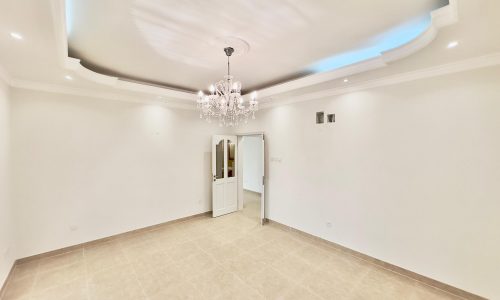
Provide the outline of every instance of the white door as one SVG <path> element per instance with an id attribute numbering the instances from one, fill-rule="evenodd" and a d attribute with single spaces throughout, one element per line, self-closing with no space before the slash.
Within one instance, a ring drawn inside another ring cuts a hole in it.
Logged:
<path id="1" fill-rule="evenodd" d="M 236 175 L 237 147 L 237 136 L 232 136 L 214 135 L 212 141 L 212 176 L 213 181 L 212 192 L 212 205 L 213 217 L 215 217 L 237 211 L 237 179 Z"/>

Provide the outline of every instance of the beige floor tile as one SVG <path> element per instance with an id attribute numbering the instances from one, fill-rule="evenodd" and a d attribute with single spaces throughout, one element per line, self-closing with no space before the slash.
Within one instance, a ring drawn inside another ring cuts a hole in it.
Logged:
<path id="1" fill-rule="evenodd" d="M 300 256 L 302 259 L 306 260 L 309 264 L 320 266 L 320 265 L 325 263 L 331 258 L 331 254 L 323 249 L 318 248 L 318 247 L 308 245 L 295 253 Z"/>
<path id="2" fill-rule="evenodd" d="M 223 245 L 225 242 L 224 238 L 217 234 L 211 232 L 201 237 L 199 237 L 193 240 L 200 249 L 209 250 Z"/>
<path id="3" fill-rule="evenodd" d="M 317 271 L 312 274 L 306 277 L 303 282 L 304 286 L 313 293 L 319 296 L 324 299 L 349 299 L 352 294 L 352 292 L 356 286 L 357 282 L 353 282 L 346 280 L 342 278 L 332 278 L 323 272 Z"/>
<path id="4" fill-rule="evenodd" d="M 195 300 L 204 299 L 204 297 L 198 290 L 195 286 L 190 283 L 186 282 L 182 282 L 171 286 L 166 286 L 161 288 L 155 293 L 148 294 L 148 298 L 146 299 L 153 300 Z"/>
<path id="5" fill-rule="evenodd" d="M 121 266 L 108 268 L 96 273 L 89 275 L 88 282 L 88 292 L 91 299 L 124 299 L 146 299 L 146 296 L 132 266 L 130 265 L 125 265 Z"/>
<path id="6" fill-rule="evenodd" d="M 153 252 L 146 255 L 138 256 L 133 259 L 129 260 L 129 263 L 131 263 L 137 273 L 149 273 L 157 269 L 163 269 L 173 264 L 173 261 L 166 251 L 160 251 Z"/>
<path id="7" fill-rule="evenodd" d="M 210 298 L 215 298 L 220 295 L 234 292 L 244 286 L 243 282 L 234 274 L 223 269 L 218 267 L 200 276 L 195 277 L 191 282 L 202 295 L 210 296 Z"/>
<path id="8" fill-rule="evenodd" d="M 196 221 L 189 221 L 178 224 L 176 227 L 180 234 L 188 238 L 188 240 L 194 240 L 209 234 L 212 233 L 211 231 L 206 228 L 202 222 Z"/>
<path id="9" fill-rule="evenodd" d="M 221 294 L 214 298 L 214 299 L 221 300 L 261 300 L 266 299 L 263 295 L 259 294 L 259 292 L 255 289 L 248 286 L 241 286 L 241 287 L 235 290 Z"/>
<path id="10" fill-rule="evenodd" d="M 207 253 L 203 252 L 200 253 L 192 256 L 188 258 L 184 261 L 182 263 L 189 266 L 193 269 L 194 272 L 198 272 L 200 274 L 208 271 L 218 266 L 218 265 L 214 258 Z"/>
<path id="11" fill-rule="evenodd" d="M 107 242 L 99 242 L 77 250 L 15 266 L 2 300 L 42 300 L 46 299 L 63 300 L 163 299 L 369 299 L 451 300 L 459 298 L 378 267 L 336 249 L 329 244 L 280 227 L 259 225 L 255 215 L 240 212 L 216 218 L 204 217 L 159 227 L 154 230 L 138 232 Z"/>
<path id="12" fill-rule="evenodd" d="M 174 247 L 167 249 L 166 252 L 171 258 L 174 262 L 178 262 L 185 259 L 189 258 L 191 256 L 199 254 L 203 252 L 197 245 L 196 243 L 192 241 L 187 241 L 189 242 L 185 242 L 178 244 Z"/>
<path id="13" fill-rule="evenodd" d="M 40 291 L 34 291 L 31 300 L 88 300 L 88 296 L 87 283 L 85 279 L 80 278 L 76 280 L 58 284 L 48 289 Z"/>
<path id="14" fill-rule="evenodd" d="M 118 255 L 122 254 L 122 251 L 120 243 L 116 241 L 107 241 L 109 242 L 105 242 L 91 245 L 84 247 L 84 257 L 88 259 L 99 257 L 105 255 Z"/>
<path id="15" fill-rule="evenodd" d="M 41 273 L 47 272 L 56 269 L 60 268 L 65 267 L 78 261 L 83 261 L 84 258 L 83 253 L 83 248 L 82 248 L 54 256 L 49 257 L 40 259 L 38 268 L 38 272 Z"/>
<path id="16" fill-rule="evenodd" d="M 243 254 L 234 259 L 227 262 L 224 266 L 225 269 L 237 275 L 240 279 L 244 280 L 250 277 L 259 272 L 267 267 L 266 264 L 255 260 L 253 257 L 248 254 Z"/>
<path id="17" fill-rule="evenodd" d="M 409 299 L 412 293 L 414 285 L 414 282 L 388 271 L 381 269 L 374 269 L 367 273 L 360 281 L 353 293 L 353 299 L 385 299 L 389 300 L 394 299 L 394 300 L 401 299 Z"/>
<path id="18" fill-rule="evenodd" d="M 122 250 L 125 256 L 129 261 L 138 259 L 145 255 L 147 256 L 152 255 L 158 252 L 162 249 L 156 241 L 154 241 L 149 240 L 141 243 L 139 243 L 131 245 L 124 245 L 122 246 Z"/>
<path id="19" fill-rule="evenodd" d="M 301 257 L 295 254 L 288 255 L 284 258 L 273 263 L 273 267 L 279 272 L 285 276 L 289 279 L 295 282 L 299 283 L 308 276 L 310 276 L 318 267 L 311 264 L 302 259 Z"/>
<path id="20" fill-rule="evenodd" d="M 209 254 L 220 264 L 225 264 L 232 260 L 237 259 L 235 258 L 239 256 L 244 253 L 243 252 L 240 248 L 237 247 L 232 244 L 227 244 L 205 251 Z"/>
<path id="21" fill-rule="evenodd" d="M 350 280 L 356 280 L 365 275 L 369 272 L 373 270 L 374 271 L 379 269 L 367 262 L 351 256 L 346 254 L 338 253 L 332 252 L 334 253 L 330 253 L 329 257 L 320 264 L 319 265 L 319 270 L 333 276 L 343 277 Z"/>
<path id="22" fill-rule="evenodd" d="M 16 264 L 13 271 L 12 276 L 10 280 L 15 281 L 26 278 L 27 277 L 33 277 L 37 274 L 39 263 L 39 259 L 20 264 Z"/>
<path id="23" fill-rule="evenodd" d="M 257 289 L 259 293 L 263 295 L 267 299 L 283 299 L 290 291 L 295 285 L 277 271 L 272 268 L 267 268 L 250 277 L 247 281 L 249 285 Z"/>
<path id="24" fill-rule="evenodd" d="M 270 265 L 283 258 L 290 253 L 273 243 L 269 243 L 255 249 L 249 253 L 255 260 L 266 265 Z"/>
<path id="25" fill-rule="evenodd" d="M 27 299 L 31 296 L 33 285 L 35 280 L 35 276 L 30 276 L 14 281 L 9 281 L 6 287 L 2 300 L 21 300 Z"/>
<path id="26" fill-rule="evenodd" d="M 98 272 L 105 269 L 120 266 L 125 264 L 128 262 L 119 244 L 114 242 L 113 242 L 87 248 L 84 249 L 84 259 L 87 269 L 89 273 L 93 273 Z"/>
<path id="27" fill-rule="evenodd" d="M 270 242 L 265 240 L 265 239 L 254 234 L 245 234 L 234 240 L 232 244 L 233 244 L 239 248 L 244 252 L 250 252 L 257 248 L 258 248 Z"/>
<path id="28" fill-rule="evenodd" d="M 85 281 L 86 271 L 85 265 L 83 261 L 78 260 L 72 264 L 69 264 L 59 268 L 50 270 L 45 272 L 39 272 L 36 277 L 33 288 L 33 292 L 40 292 L 47 289 L 53 288 L 66 283 L 74 281 L 79 280 Z"/>
<path id="29" fill-rule="evenodd" d="M 230 243 L 234 242 L 235 241 L 245 235 L 246 231 L 239 229 L 236 227 L 237 225 L 234 226 L 237 228 L 230 228 L 222 230 L 217 233 L 217 236 L 221 239 L 223 244 Z"/>
<path id="30" fill-rule="evenodd" d="M 306 300 L 304 299 L 311 300 L 320 300 L 321 298 L 305 288 L 300 286 L 297 286 L 291 289 L 284 295 L 283 300 Z"/>
<path id="31" fill-rule="evenodd" d="M 147 273 L 144 272 L 137 274 L 138 280 L 143 290 L 146 295 L 155 295 L 161 292 L 162 290 L 171 286 L 177 286 L 180 284 L 189 281 L 184 276 L 183 271 L 178 268 L 176 264 L 172 264 L 162 269 L 154 269 Z"/>
<path id="32" fill-rule="evenodd" d="M 296 239 L 289 235 L 286 235 L 272 242 L 274 243 L 278 246 L 282 248 L 286 251 L 290 253 L 294 253 L 299 251 L 306 247 L 308 245 L 307 244 L 297 239 Z"/>

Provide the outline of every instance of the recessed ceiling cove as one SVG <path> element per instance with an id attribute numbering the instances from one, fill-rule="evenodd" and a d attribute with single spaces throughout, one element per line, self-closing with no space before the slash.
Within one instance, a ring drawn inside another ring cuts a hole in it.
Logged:
<path id="1" fill-rule="evenodd" d="M 205 90 L 212 81 L 225 73 L 226 58 L 222 48 L 230 46 L 236 50 L 231 62 L 232 72 L 236 79 L 242 81 L 246 92 L 267 87 L 309 75 L 328 71 L 371 58 L 383 52 L 406 44 L 424 32 L 430 24 L 432 11 L 448 4 L 445 0 L 402 1 L 398 0 L 360 0 L 356 1 L 334 0 L 315 1 L 295 0 L 224 0 L 184 1 L 162 0 L 66 0 L 66 16 L 69 56 L 80 60 L 85 67 L 99 73 L 133 81 L 187 91 Z"/>

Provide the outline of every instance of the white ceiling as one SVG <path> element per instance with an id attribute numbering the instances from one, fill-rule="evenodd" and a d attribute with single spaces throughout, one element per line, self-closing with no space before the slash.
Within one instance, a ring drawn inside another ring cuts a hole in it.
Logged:
<path id="1" fill-rule="evenodd" d="M 80 59 L 86 67 L 100 73 L 192 91 L 204 89 L 212 82 L 219 79 L 225 74 L 226 58 L 223 49 L 227 37 L 236 37 L 248 42 L 249 50 L 246 54 L 232 58 L 232 71 L 248 90 L 258 89 L 320 71 L 316 66 L 325 58 L 360 49 L 370 48 L 390 39 L 396 40 L 401 39 L 401 31 L 425 30 L 431 11 L 446 5 L 449 1 L 437 0 L 403 1 L 399 0 L 359 0 L 355 1 L 335 0 L 236 0 L 232 1 L 222 0 L 185 1 L 169 0 L 97 0 L 91 1 L 67 0 L 67 22 L 70 56 Z"/>
<path id="2" fill-rule="evenodd" d="M 17 87 L 92 96 L 122 100 L 153 101 L 176 105 L 180 102 L 189 107 L 195 102 L 195 95 L 188 94 L 176 95 L 171 93 L 166 89 L 152 89 L 144 85 L 138 85 L 133 89 L 124 89 L 123 85 L 111 84 L 103 78 L 95 79 L 95 74 L 69 66 L 61 49 L 61 35 L 65 29 L 58 18 L 64 18 L 64 14 L 54 9 L 61 0 L 1 0 L 0 5 L 0 79 L 5 76 L 12 86 Z M 292 90 L 285 90 L 268 97 L 259 98 L 264 107 L 267 103 L 279 103 L 288 99 L 304 97 L 319 91 L 331 89 L 351 89 L 377 79 L 384 78 L 420 69 L 458 62 L 492 53 L 500 53 L 500 0 L 457 0 L 458 4 L 459 19 L 457 23 L 440 29 L 435 39 L 423 49 L 403 59 L 391 63 L 380 69 L 349 76 L 349 83 L 344 83 L 342 78 L 328 80 L 321 83 Z M 243 76 L 248 76 L 249 80 L 258 75 L 242 72 L 243 64 L 256 51 L 251 44 L 250 52 L 234 62 L 233 68 L 237 76 L 248 86 Z M 224 73 L 224 65 L 217 64 L 219 70 L 212 70 L 213 76 L 208 76 L 205 85 L 220 78 Z M 23 34 L 24 40 L 16 40 L 10 37 L 11 31 Z M 295 48 L 294 54 L 298 53 L 314 47 L 308 45 Z M 447 49 L 447 43 L 459 40 L 459 46 L 453 49 Z M 177 73 L 167 68 L 163 72 L 176 76 Z M 196 81 L 193 75 L 185 81 L 191 83 Z M 71 75 L 74 80 L 66 80 L 65 75 Z M 223 53 L 220 53 L 222 64 L 224 64 Z M 113 22 L 113 13 L 107 20 Z M 363 1 L 364 6 L 371 1 Z M 221 52 L 214 49 L 215 54 Z"/>

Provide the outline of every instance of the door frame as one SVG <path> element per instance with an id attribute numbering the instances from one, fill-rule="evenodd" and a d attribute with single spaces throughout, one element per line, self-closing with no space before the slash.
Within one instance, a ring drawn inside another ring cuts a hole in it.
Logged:
<path id="1" fill-rule="evenodd" d="M 267 216 L 268 208 L 267 210 L 266 192 L 268 185 L 267 166 L 266 162 L 267 154 L 266 138 L 264 132 L 250 132 L 246 133 L 241 133 L 237 134 L 238 152 L 242 150 L 241 144 L 243 137 L 248 136 L 261 136 L 263 141 L 263 147 L 264 145 L 262 161 L 263 167 L 263 187 L 261 195 L 261 223 L 262 225 L 268 221 Z M 243 168 L 244 168 L 242 151 L 237 156 L 237 165 L 236 169 L 237 179 L 238 184 L 237 187 L 238 193 L 237 197 L 238 201 L 238 210 L 243 210 Z"/>

